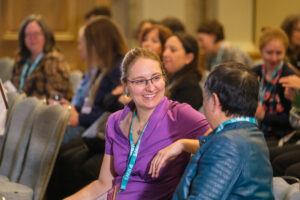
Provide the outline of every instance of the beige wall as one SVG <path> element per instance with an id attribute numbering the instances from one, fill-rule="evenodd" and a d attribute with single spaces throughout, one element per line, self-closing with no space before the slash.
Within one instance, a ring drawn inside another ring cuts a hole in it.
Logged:
<path id="1" fill-rule="evenodd" d="M 259 36 L 261 27 L 265 25 L 279 26 L 285 16 L 291 13 L 300 13 L 300 0 L 194 0 L 65 0 L 61 1 L 55 0 L 45 0 L 41 1 L 35 0 L 0 0 L 0 57 L 7 56 L 14 56 L 17 49 L 17 31 L 23 18 L 31 12 L 39 13 L 46 16 L 46 18 L 54 29 L 58 45 L 70 63 L 73 69 L 82 69 L 82 64 L 79 59 L 76 48 L 76 40 L 78 27 L 83 23 L 83 15 L 95 5 L 106 4 L 112 6 L 113 16 L 120 26 L 126 37 L 128 42 L 131 47 L 136 46 L 136 41 L 134 37 L 134 33 L 140 21 L 149 18 L 160 20 L 168 16 L 173 16 L 177 17 L 184 22 L 189 33 L 194 34 L 199 23 L 205 18 L 217 18 L 224 24 L 226 37 L 230 41 L 248 52 L 255 52 L 256 42 Z M 52 6 L 54 9 L 47 9 Z"/>
<path id="2" fill-rule="evenodd" d="M 261 32 L 262 27 L 267 25 L 271 26 L 278 27 L 280 26 L 283 20 L 287 15 L 296 13 L 300 13 L 300 0 L 284 0 L 286 1 L 278 0 L 257 0 L 256 5 L 257 3 L 256 10 L 256 17 L 255 34 L 256 38 L 258 38 Z"/>
<path id="3" fill-rule="evenodd" d="M 166 17 L 171 16 L 177 17 L 179 19 L 185 24 L 187 31 L 191 34 L 195 34 L 196 29 L 202 18 L 203 13 L 201 12 L 202 8 L 203 1 L 199 0 L 127 0 L 130 2 L 129 17 L 130 22 L 129 25 L 129 32 L 133 33 L 136 29 L 140 21 L 151 18 L 159 21 Z M 137 45 L 135 38 L 128 38 L 131 46 Z"/>

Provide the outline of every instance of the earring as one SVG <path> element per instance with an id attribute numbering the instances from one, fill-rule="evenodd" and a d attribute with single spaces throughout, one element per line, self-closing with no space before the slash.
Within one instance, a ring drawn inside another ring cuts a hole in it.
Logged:
<path id="1" fill-rule="evenodd" d="M 129 93 L 126 91 L 124 91 L 124 94 L 128 97 L 129 97 Z"/>

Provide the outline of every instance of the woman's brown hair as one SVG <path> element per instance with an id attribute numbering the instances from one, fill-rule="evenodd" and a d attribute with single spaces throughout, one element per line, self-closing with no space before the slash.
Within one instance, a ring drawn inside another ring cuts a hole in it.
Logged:
<path id="1" fill-rule="evenodd" d="M 89 67 L 91 67 L 92 61 L 96 59 L 98 61 L 97 66 L 101 72 L 100 77 L 95 81 L 92 93 L 92 99 L 94 99 L 102 80 L 114 67 L 116 61 L 125 55 L 128 49 L 124 38 L 115 22 L 110 18 L 103 16 L 97 17 L 87 24 L 85 28 L 84 34 L 86 42 L 87 54 L 87 63 Z"/>

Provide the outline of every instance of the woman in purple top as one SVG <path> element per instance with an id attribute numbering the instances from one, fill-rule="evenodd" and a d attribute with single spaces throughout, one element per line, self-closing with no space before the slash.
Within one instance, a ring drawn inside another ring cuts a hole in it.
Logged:
<path id="1" fill-rule="evenodd" d="M 199 136 L 204 135 L 208 132 L 210 128 L 204 116 L 187 104 L 182 104 L 169 100 L 164 96 L 166 80 L 163 66 L 158 56 L 149 50 L 139 48 L 135 48 L 126 55 L 122 64 L 122 79 L 124 90 L 133 100 L 123 109 L 111 115 L 107 123 L 106 134 L 106 146 L 105 153 L 98 180 L 95 181 L 77 193 L 66 199 L 96 199 L 100 196 L 112 196 L 118 199 L 171 199 L 174 191 L 189 160 L 190 154 L 186 153 L 182 153 L 161 169 L 158 177 L 150 167 L 153 157 L 161 150 L 175 142 L 184 145 L 189 142 L 194 142 Z"/>

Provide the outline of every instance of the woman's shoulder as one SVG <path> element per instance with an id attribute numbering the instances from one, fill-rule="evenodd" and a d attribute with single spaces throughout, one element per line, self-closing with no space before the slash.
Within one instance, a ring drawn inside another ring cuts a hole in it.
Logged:
<path id="1" fill-rule="evenodd" d="M 48 59 L 52 59 L 63 60 L 65 59 L 62 53 L 55 49 L 54 49 L 46 53 L 45 54 L 45 58 Z"/>
<path id="2" fill-rule="evenodd" d="M 260 74 L 262 67 L 262 65 L 255 65 L 257 66 L 253 67 L 253 71 L 257 74 Z"/>
<path id="3" fill-rule="evenodd" d="M 192 107 L 192 106 L 186 103 L 180 103 L 176 101 L 170 100 L 168 100 L 168 114 L 172 119 L 188 121 L 192 120 L 193 121 L 196 119 L 205 119 L 204 115 L 202 114 L 198 111 L 193 108 Z"/>
<path id="4" fill-rule="evenodd" d="M 293 68 L 292 70 L 286 62 L 283 66 L 282 76 L 286 76 L 296 74 L 293 70 Z"/>

